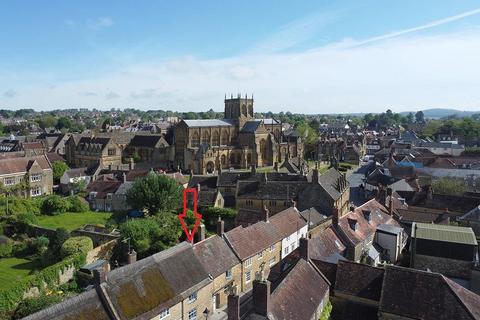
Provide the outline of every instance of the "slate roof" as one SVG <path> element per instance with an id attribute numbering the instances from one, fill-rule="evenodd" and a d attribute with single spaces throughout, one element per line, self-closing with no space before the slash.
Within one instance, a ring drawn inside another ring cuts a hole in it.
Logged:
<path id="1" fill-rule="evenodd" d="M 96 291 L 97 290 L 92 289 L 59 303 L 45 309 L 23 318 L 25 320 L 69 320 L 73 319 L 80 320 L 110 320 L 110 318 L 107 314 L 107 312 L 102 304 L 101 300 Z"/>
<path id="2" fill-rule="evenodd" d="M 192 293 L 205 286 L 211 281 L 201 263 L 197 260 L 191 245 L 184 241 L 176 246 L 138 261 L 133 264 L 116 269 L 107 274 L 107 282 L 101 285 L 107 293 L 111 302 L 121 319 L 133 319 L 141 315 L 141 319 L 150 319 L 157 315 L 161 310 L 170 307 L 186 298 Z"/>
<path id="3" fill-rule="evenodd" d="M 385 207 L 374 199 L 373 199 L 358 207 L 354 210 L 339 218 L 338 225 L 346 239 L 342 239 L 349 242 L 352 245 L 356 245 L 364 240 L 375 232 L 378 225 L 383 224 L 390 224 L 398 226 L 398 223 L 389 216 Z M 352 227 L 354 221 L 358 227 L 355 231 Z M 366 215 L 370 215 L 370 221 L 366 220 Z"/>
<path id="4" fill-rule="evenodd" d="M 205 127 L 224 126 L 232 126 L 232 124 L 229 120 L 221 119 L 202 119 L 198 120 L 183 120 L 184 123 L 189 127 Z"/>
<path id="5" fill-rule="evenodd" d="M 379 310 L 380 312 L 398 315 L 406 318 L 417 319 L 424 319 L 447 320 L 453 319 L 460 320 L 467 320 L 480 319 L 480 296 L 479 296 L 448 279 L 441 274 L 392 266 L 387 266 L 385 272 Z"/>
<path id="6" fill-rule="evenodd" d="M 65 162 L 65 159 L 60 154 L 53 152 L 48 152 L 50 153 L 46 153 L 46 155 L 50 163 L 54 163 L 56 161 Z"/>
<path id="7" fill-rule="evenodd" d="M 162 135 L 135 135 L 129 143 L 129 146 L 136 147 L 156 148 L 157 144 L 163 139 Z M 164 142 L 168 147 L 168 144 L 165 140 Z"/>
<path id="8" fill-rule="evenodd" d="M 226 171 L 228 172 L 223 172 L 218 175 L 218 187 L 229 186 L 231 187 L 236 186 L 237 182 L 241 180 L 256 181 L 262 181 L 264 178 L 264 173 L 252 173 L 251 171 L 247 172 L 243 171 L 238 172 L 232 171 L 233 172 Z M 307 181 L 307 177 L 300 175 L 287 173 L 275 172 L 270 172 L 266 175 L 268 181 Z"/>
<path id="9" fill-rule="evenodd" d="M 278 200 L 295 199 L 299 191 L 306 183 L 302 182 L 298 182 L 294 183 L 289 182 L 267 181 L 268 182 L 248 181 L 239 181 L 237 185 L 237 199 L 246 198 L 265 199 Z"/>
<path id="10" fill-rule="evenodd" d="M 248 121 L 246 122 L 241 130 L 241 132 L 248 133 L 254 133 L 258 128 L 261 124 L 261 121 L 257 121 L 253 120 L 255 121 Z"/>
<path id="11" fill-rule="evenodd" d="M 235 216 L 235 225 L 238 226 L 242 225 L 240 226 L 246 227 L 264 219 L 264 214 L 259 210 L 252 209 L 240 208 Z"/>
<path id="12" fill-rule="evenodd" d="M 18 173 L 25 173 L 29 171 L 34 162 L 38 163 L 40 167 L 44 170 L 51 170 L 51 166 L 50 163 L 45 155 L 40 156 L 26 157 L 22 157 L 8 158 L 0 159 L 0 175 L 6 175 Z"/>
<path id="13" fill-rule="evenodd" d="M 84 167 L 82 168 L 73 168 L 66 170 L 64 174 L 69 178 L 75 178 L 87 176 L 88 174 L 86 173 L 87 169 L 88 168 Z"/>
<path id="14" fill-rule="evenodd" d="M 188 188 L 197 188 L 197 185 L 200 184 L 201 190 L 206 190 L 210 189 L 212 190 L 216 190 L 217 182 L 217 176 L 207 175 L 194 175 L 190 180 L 188 184 Z"/>
<path id="15" fill-rule="evenodd" d="M 381 297 L 384 269 L 349 261 L 338 261 L 335 285 L 335 293 L 340 293 L 374 301 L 379 302 Z"/>
<path id="16" fill-rule="evenodd" d="M 106 197 L 108 193 L 114 194 L 118 189 L 121 186 L 122 182 L 118 181 L 109 181 L 95 180 L 97 181 L 90 182 L 88 186 L 87 187 L 87 193 L 93 192 L 97 192 L 96 198 L 101 199 L 105 198 Z"/>
<path id="17" fill-rule="evenodd" d="M 218 193 L 217 191 L 211 190 L 203 190 L 199 193 L 198 194 L 197 205 L 200 206 L 213 206 L 215 203 Z"/>
<path id="18" fill-rule="evenodd" d="M 318 270 L 312 263 L 303 259 L 299 259 L 294 266 L 290 269 L 286 275 L 282 277 L 280 283 L 272 284 L 275 288 L 271 294 L 270 299 L 270 306 L 268 314 L 270 319 L 299 320 L 308 320 L 313 318 L 319 305 L 328 292 L 330 283 Z"/>
<path id="19" fill-rule="evenodd" d="M 202 265 L 208 274 L 209 273 L 214 279 L 241 262 L 239 260 L 231 249 L 221 237 L 215 235 L 195 244 L 193 248 L 195 255 Z"/>
<path id="20" fill-rule="evenodd" d="M 341 196 L 343 189 L 340 185 L 342 181 L 346 184 L 346 187 L 348 187 L 348 183 L 344 175 L 343 175 L 338 171 L 334 168 L 330 168 L 324 173 L 319 176 L 319 183 L 325 190 L 329 194 L 332 199 L 337 200 Z"/>
<path id="21" fill-rule="evenodd" d="M 470 211 L 460 217 L 457 218 L 457 220 L 464 221 L 468 221 L 479 222 L 480 220 L 480 205 L 478 206 L 477 206 Z"/>
<path id="22" fill-rule="evenodd" d="M 321 233 L 317 236 L 309 240 L 309 255 L 311 259 L 331 262 L 331 258 L 335 258 L 334 261 L 338 255 L 343 256 L 345 252 L 346 248 L 339 237 L 337 235 L 332 228 L 327 228 Z"/>
<path id="23" fill-rule="evenodd" d="M 449 217 L 445 210 L 441 210 L 422 207 L 410 206 L 404 209 L 397 209 L 398 221 L 404 223 L 420 222 L 425 223 L 445 224 L 449 224 Z"/>
<path id="24" fill-rule="evenodd" d="M 302 211 L 301 210 L 300 214 L 303 218 L 309 225 L 309 228 L 313 228 L 313 227 L 318 225 L 327 219 L 327 216 L 323 215 L 313 207 L 310 208 Z"/>
<path id="25" fill-rule="evenodd" d="M 77 148 L 81 148 L 87 146 L 87 145 L 94 146 L 99 146 L 103 149 L 111 140 L 110 138 L 102 137 L 88 137 L 84 136 L 79 139 L 79 140 L 77 144 Z"/>
<path id="26" fill-rule="evenodd" d="M 26 142 L 22 143 L 22 146 L 23 150 L 31 150 L 40 149 L 44 149 L 44 147 L 42 143 L 37 141 L 35 142 Z"/>

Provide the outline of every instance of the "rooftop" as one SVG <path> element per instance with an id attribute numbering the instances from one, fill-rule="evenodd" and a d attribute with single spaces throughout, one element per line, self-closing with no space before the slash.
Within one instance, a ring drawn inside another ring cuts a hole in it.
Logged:
<path id="1" fill-rule="evenodd" d="M 475 235 L 472 229 L 468 227 L 463 227 L 447 225 L 442 225 L 419 223 L 414 223 L 412 226 L 412 238 L 432 240 L 435 241 L 451 242 L 478 246 L 478 244 Z"/>

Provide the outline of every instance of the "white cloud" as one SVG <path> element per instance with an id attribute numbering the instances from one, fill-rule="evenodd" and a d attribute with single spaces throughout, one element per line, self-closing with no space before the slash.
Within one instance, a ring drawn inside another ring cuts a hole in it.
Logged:
<path id="1" fill-rule="evenodd" d="M 15 90 L 11 89 L 8 90 L 3 93 L 3 97 L 8 98 L 6 99 L 15 98 L 13 97 L 17 96 L 17 92 Z"/>
<path id="2" fill-rule="evenodd" d="M 109 17 L 101 17 L 94 19 L 90 19 L 86 21 L 86 27 L 92 30 L 97 30 L 101 29 L 108 28 L 114 25 L 114 21 Z"/>

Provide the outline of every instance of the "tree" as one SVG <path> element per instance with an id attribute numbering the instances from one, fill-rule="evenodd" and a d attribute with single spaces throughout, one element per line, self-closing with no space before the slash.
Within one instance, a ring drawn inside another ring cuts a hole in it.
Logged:
<path id="1" fill-rule="evenodd" d="M 53 175 L 54 181 L 58 182 L 65 172 L 66 171 L 70 168 L 68 166 L 65 162 L 61 161 L 54 161 L 52 165 Z"/>
<path id="2" fill-rule="evenodd" d="M 70 207 L 70 204 L 67 199 L 58 195 L 49 195 L 43 200 L 42 207 L 41 209 L 43 214 L 52 215 L 56 215 L 62 213 L 64 213 L 68 211 Z"/>
<path id="3" fill-rule="evenodd" d="M 425 122 L 424 115 L 423 111 L 418 111 L 417 113 L 416 111 L 415 118 L 417 123 L 423 123 Z"/>
<path id="4" fill-rule="evenodd" d="M 71 189 L 75 195 L 82 196 L 86 195 L 86 191 L 87 185 L 86 181 L 82 179 L 76 179 L 72 184 Z"/>
<path id="5" fill-rule="evenodd" d="M 411 111 L 410 114 L 409 112 L 407 116 L 406 119 L 407 117 L 407 122 L 410 124 L 414 122 L 414 115 Z"/>
<path id="6" fill-rule="evenodd" d="M 154 217 L 149 217 L 141 219 L 136 219 L 130 220 L 120 225 L 120 229 L 123 239 L 129 239 L 130 243 L 137 252 L 140 258 L 143 258 L 156 252 L 164 250 L 176 244 L 182 232 L 179 221 L 176 215 L 172 213 L 162 213 L 164 214 Z"/>
<path id="7" fill-rule="evenodd" d="M 433 181 L 432 186 L 434 192 L 438 194 L 455 195 L 462 195 L 467 191 L 467 187 L 465 185 L 462 180 L 451 178 L 444 177 L 439 179 L 435 181 Z"/>
<path id="8" fill-rule="evenodd" d="M 127 200 L 135 209 L 142 210 L 146 209 L 149 215 L 154 215 L 160 212 L 170 212 L 176 209 L 181 202 L 182 192 L 181 186 L 177 185 L 176 181 L 164 175 L 158 175 L 153 172 L 142 178 L 135 181 L 131 189 L 127 193 Z"/>
<path id="9" fill-rule="evenodd" d="M 44 309 L 48 307 L 61 301 L 62 300 L 61 296 L 53 294 L 49 295 L 42 294 L 38 297 L 33 297 L 22 299 L 16 309 L 12 319 L 21 319 L 29 315 Z"/>

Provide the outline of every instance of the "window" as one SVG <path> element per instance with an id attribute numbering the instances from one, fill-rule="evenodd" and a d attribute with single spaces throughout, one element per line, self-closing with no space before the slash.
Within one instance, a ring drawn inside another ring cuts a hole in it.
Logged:
<path id="1" fill-rule="evenodd" d="M 15 178 L 4 178 L 4 186 L 10 186 L 15 184 Z"/>
<path id="2" fill-rule="evenodd" d="M 250 259 L 245 260 L 245 267 L 250 267 L 252 264 L 252 258 L 248 258 Z"/>
<path id="3" fill-rule="evenodd" d="M 285 248 L 284 249 L 284 253 L 286 256 L 289 252 L 289 248 L 287 247 Z"/>
<path id="4" fill-rule="evenodd" d="M 253 205 L 253 201 L 251 200 L 246 200 L 246 205 L 248 206 L 252 206 Z"/>
<path id="5" fill-rule="evenodd" d="M 161 320 L 167 318 L 170 314 L 170 310 L 168 309 L 164 309 L 166 310 L 162 310 L 159 314 L 159 319 Z"/>
<path id="6" fill-rule="evenodd" d="M 274 257 L 272 257 L 269 262 L 269 266 L 273 266 L 276 262 L 276 258 Z"/>
<path id="7" fill-rule="evenodd" d="M 188 313 L 188 320 L 193 320 L 197 319 L 197 310 L 195 309 L 191 309 Z"/>
<path id="8" fill-rule="evenodd" d="M 33 174 L 32 176 L 31 174 L 30 181 L 33 182 L 40 182 L 42 179 L 42 174 Z"/>
<path id="9" fill-rule="evenodd" d="M 276 205 L 276 201 L 274 200 L 270 200 L 269 203 L 269 205 L 275 207 Z"/>
<path id="10" fill-rule="evenodd" d="M 188 302 L 191 303 L 197 300 L 197 292 L 195 292 L 191 294 L 188 298 Z"/>
<path id="11" fill-rule="evenodd" d="M 271 252 L 274 251 L 275 247 L 275 245 L 271 245 L 269 248 L 270 253 Z"/>
<path id="12" fill-rule="evenodd" d="M 259 252 L 257 255 L 257 259 L 260 260 L 263 258 L 263 251 Z"/>
<path id="13" fill-rule="evenodd" d="M 247 271 L 245 274 L 245 282 L 248 283 L 251 281 L 251 271 Z"/>
<path id="14" fill-rule="evenodd" d="M 286 239 L 286 241 L 289 241 L 290 240 L 290 236 L 287 236 Z"/>
<path id="15" fill-rule="evenodd" d="M 230 269 L 226 271 L 225 275 L 226 279 L 231 279 L 232 277 L 232 269 Z"/>
<path id="16" fill-rule="evenodd" d="M 89 197 L 90 200 L 92 200 L 96 198 L 97 192 L 90 192 Z"/>
<path id="17" fill-rule="evenodd" d="M 295 248 L 295 243 L 292 243 L 291 246 L 291 250 L 292 252 Z"/>
<path id="18" fill-rule="evenodd" d="M 112 193 L 107 193 L 107 199 L 110 200 L 112 199 Z"/>
<path id="19" fill-rule="evenodd" d="M 39 196 L 42 194 L 41 188 L 38 186 L 34 187 L 31 190 L 31 195 L 32 197 Z"/>
<path id="20" fill-rule="evenodd" d="M 111 148 L 109 149 L 108 150 L 108 156 L 115 156 L 116 154 L 116 150 L 115 148 Z"/>

